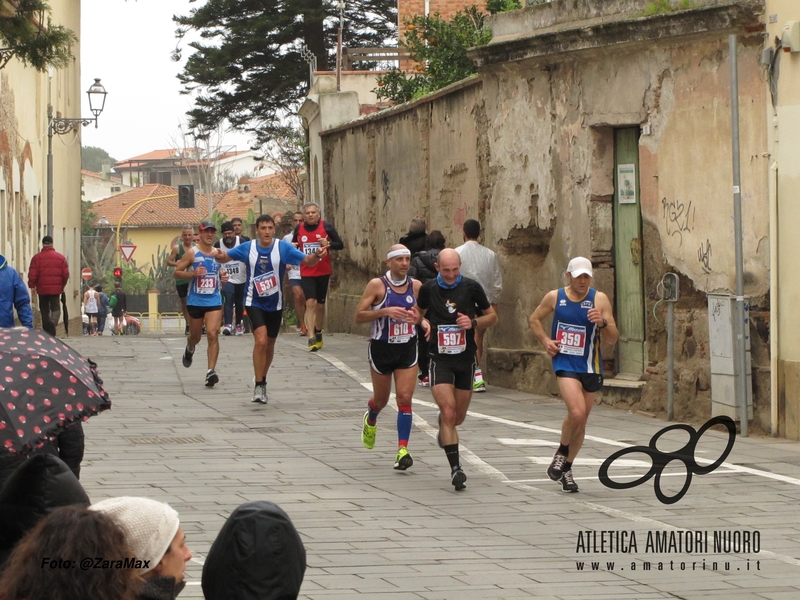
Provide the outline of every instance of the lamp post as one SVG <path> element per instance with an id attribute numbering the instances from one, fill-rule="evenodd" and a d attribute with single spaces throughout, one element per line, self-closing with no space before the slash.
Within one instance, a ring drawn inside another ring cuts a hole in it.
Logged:
<path id="1" fill-rule="evenodd" d="M 61 135 L 71 132 L 79 126 L 87 126 L 94 121 L 96 128 L 98 118 L 104 107 L 107 92 L 101 84 L 100 79 L 96 79 L 87 92 L 89 99 L 90 110 L 94 118 L 69 118 L 53 117 L 53 110 L 52 105 L 48 103 L 48 139 L 47 172 L 48 187 L 47 192 L 47 235 L 52 236 L 53 230 L 53 166 L 52 139 L 54 134 Z"/>

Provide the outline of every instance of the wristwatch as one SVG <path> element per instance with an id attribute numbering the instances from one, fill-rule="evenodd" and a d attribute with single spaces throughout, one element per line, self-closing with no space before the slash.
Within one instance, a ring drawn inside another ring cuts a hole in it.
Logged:
<path id="1" fill-rule="evenodd" d="M 603 319 L 603 324 L 597 327 L 600 329 L 603 329 L 607 327 L 608 325 L 607 320 L 605 319 Z"/>
<path id="2" fill-rule="evenodd" d="M 475 318 L 474 317 L 471 321 L 471 324 L 473 329 L 477 329 L 478 325 L 477 319 Z"/>

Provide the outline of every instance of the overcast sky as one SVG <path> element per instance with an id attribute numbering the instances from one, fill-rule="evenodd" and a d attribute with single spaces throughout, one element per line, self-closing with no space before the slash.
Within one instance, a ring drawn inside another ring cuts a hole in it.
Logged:
<path id="1" fill-rule="evenodd" d="M 158 149 L 175 147 L 171 139 L 177 137 L 179 125 L 185 122 L 185 112 L 192 108 L 191 97 L 179 95 L 180 85 L 176 77 L 182 65 L 171 61 L 171 54 L 177 43 L 174 33 L 176 26 L 172 20 L 172 14 L 188 14 L 190 8 L 202 4 L 181 0 L 81 0 L 81 84 L 84 104 L 82 116 L 90 116 L 86 92 L 95 78 L 100 78 L 108 93 L 104 112 L 100 116 L 98 129 L 92 125 L 82 129 L 82 144 L 103 148 L 118 161 Z M 248 139 L 245 135 L 228 133 L 223 140 L 224 145 L 236 145 L 239 150 L 247 149 Z"/>

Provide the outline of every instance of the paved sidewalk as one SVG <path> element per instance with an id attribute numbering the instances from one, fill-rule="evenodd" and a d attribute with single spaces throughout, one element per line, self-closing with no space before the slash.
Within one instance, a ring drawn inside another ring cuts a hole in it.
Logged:
<path id="1" fill-rule="evenodd" d="M 464 492 L 454 492 L 445 455 L 436 445 L 436 409 L 428 389 L 417 388 L 410 446 L 415 465 L 407 472 L 393 471 L 396 437 L 393 403 L 380 417 L 376 448 L 366 451 L 360 441 L 361 420 L 369 397 L 365 339 L 348 335 L 326 336 L 323 352 L 307 353 L 305 338 L 282 334 L 268 381 L 269 405 L 252 405 L 251 337 L 221 337 L 220 382 L 213 390 L 204 387 L 206 341 L 200 343 L 191 370 L 180 366 L 184 337 L 68 338 L 67 343 L 96 361 L 115 406 L 86 424 L 87 452 L 81 479 L 93 501 L 117 495 L 144 495 L 168 502 L 178 510 L 193 554 L 182 599 L 203 597 L 199 583 L 204 556 L 228 514 L 242 502 L 259 498 L 274 501 L 290 514 L 307 547 L 308 563 L 301 598 L 333 600 L 346 598 L 480 600 L 524 598 L 647 599 L 656 598 L 795 599 L 800 597 L 800 444 L 774 439 L 738 438 L 726 463 L 711 474 L 693 477 L 688 492 L 679 502 L 666 506 L 655 497 L 653 480 L 629 490 L 611 490 L 598 481 L 598 467 L 610 454 L 629 445 L 647 445 L 666 422 L 597 406 L 590 417 L 587 439 L 574 469 L 581 493 L 565 494 L 543 474 L 557 445 L 564 409 L 561 401 L 488 386 L 488 393 L 474 395 L 470 415 L 460 429 L 462 462 L 469 478 Z M 639 453 L 610 471 L 615 480 L 631 482 L 649 469 L 649 458 Z M 698 442 L 697 457 L 713 461 L 724 451 L 728 434 L 711 430 Z M 666 495 L 678 493 L 687 478 L 682 463 L 673 460 L 660 482 Z M 688 441 L 687 433 L 677 432 L 658 442 L 659 451 L 676 451 Z M 720 541 L 750 539 L 750 548 L 714 548 L 714 535 Z M 694 545 L 707 535 L 708 547 Z"/>

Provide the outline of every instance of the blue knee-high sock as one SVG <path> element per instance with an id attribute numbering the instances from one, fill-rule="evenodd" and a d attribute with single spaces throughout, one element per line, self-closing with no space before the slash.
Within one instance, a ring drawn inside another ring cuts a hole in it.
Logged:
<path id="1" fill-rule="evenodd" d="M 406 406 L 398 406 L 397 426 L 398 434 L 398 446 L 407 446 L 410 435 L 413 420 L 412 413 L 412 408 L 410 404 Z"/>
<path id="2" fill-rule="evenodd" d="M 371 426 L 375 425 L 380 410 L 376 410 L 373 403 L 373 398 L 370 398 L 368 405 L 368 410 L 367 423 Z"/>

